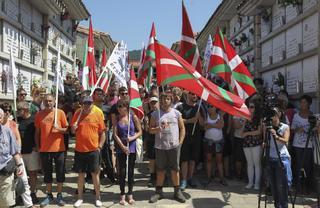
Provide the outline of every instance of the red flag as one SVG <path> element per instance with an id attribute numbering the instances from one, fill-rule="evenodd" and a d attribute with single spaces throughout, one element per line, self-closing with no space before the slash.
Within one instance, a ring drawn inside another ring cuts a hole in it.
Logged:
<path id="1" fill-rule="evenodd" d="M 107 61 L 106 49 L 104 48 L 102 52 L 101 65 L 100 73 L 102 73 L 103 69 L 106 65 Z"/>
<path id="2" fill-rule="evenodd" d="M 101 69 L 100 76 L 102 76 L 99 82 L 98 86 L 102 89 L 103 89 L 105 93 L 108 93 L 109 81 L 111 75 L 109 71 L 106 67 L 107 61 L 106 53 L 106 49 L 103 49 L 101 63 Z"/>
<path id="3" fill-rule="evenodd" d="M 215 75 L 219 76 L 227 82 L 231 87 L 234 93 L 244 99 L 245 99 L 257 92 L 254 84 L 252 76 L 247 68 L 239 56 L 228 41 L 219 28 L 218 28 L 214 38 L 213 49 L 211 53 L 211 56 L 209 64 L 208 71 Z"/>
<path id="4" fill-rule="evenodd" d="M 202 66 L 199 52 L 192 28 L 189 19 L 186 9 L 183 2 L 182 3 L 182 35 L 180 45 L 180 51 L 179 55 L 182 57 L 190 64 L 201 74 L 202 72 Z"/>
<path id="5" fill-rule="evenodd" d="M 135 73 L 133 68 L 131 68 L 130 71 L 130 87 L 129 92 L 130 98 L 130 102 L 129 106 L 132 111 L 136 114 L 139 119 L 141 119 L 144 117 L 144 113 L 142 103 L 139 92 L 138 85 L 136 79 Z"/>
<path id="6" fill-rule="evenodd" d="M 91 17 L 90 19 L 89 31 L 88 42 L 88 48 L 87 59 L 86 66 L 88 66 L 89 70 L 89 87 L 92 88 L 93 88 L 97 80 L 95 68 L 95 63 L 94 46 L 94 38 L 92 24 Z"/>
<path id="7" fill-rule="evenodd" d="M 250 118 L 250 113 L 247 107 L 242 99 L 235 95 L 219 87 L 203 77 L 187 62 L 181 57 L 171 50 L 162 45 L 155 41 L 157 80 L 159 85 L 165 85 L 169 84 L 172 86 L 180 87 L 194 93 L 205 101 L 214 106 L 229 114 L 246 118 Z"/>
<path id="8" fill-rule="evenodd" d="M 150 72 L 149 68 L 152 67 L 152 63 L 153 63 L 155 59 L 154 44 L 156 33 L 154 24 L 153 22 L 152 27 L 150 34 L 149 41 L 145 54 L 146 53 L 142 61 L 142 63 L 140 67 L 139 66 L 138 77 L 138 83 L 142 85 L 144 85 L 146 79 L 148 75 L 148 72 Z"/>

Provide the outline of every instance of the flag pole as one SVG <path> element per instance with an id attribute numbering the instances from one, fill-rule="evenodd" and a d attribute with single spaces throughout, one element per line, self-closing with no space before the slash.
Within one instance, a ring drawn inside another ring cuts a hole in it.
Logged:
<path id="1" fill-rule="evenodd" d="M 16 95 L 17 91 L 16 90 L 16 79 L 17 71 L 16 73 L 15 63 L 12 50 L 12 45 L 11 43 L 10 50 L 10 64 L 11 66 L 9 75 L 10 74 L 11 74 L 12 80 L 12 86 L 13 94 L 12 92 L 13 97 L 14 107 L 14 120 L 15 118 L 16 123 L 18 123 L 17 118 L 17 108 Z"/>
<path id="2" fill-rule="evenodd" d="M 90 96 L 92 96 L 94 91 L 97 87 L 101 79 L 103 74 L 105 71 L 104 69 L 103 71 L 100 75 L 97 81 L 94 86 L 91 90 Z"/>
<path id="3" fill-rule="evenodd" d="M 58 99 L 59 95 L 58 97 L 59 91 L 59 82 L 60 76 L 59 78 L 60 64 L 60 48 L 61 40 L 58 36 L 59 40 L 58 51 L 57 59 L 56 74 L 56 90 L 55 107 L 54 122 L 54 126 L 57 127 L 57 120 L 58 104 Z"/>
<path id="4" fill-rule="evenodd" d="M 127 133 L 128 137 L 127 140 L 127 144 L 128 152 L 129 152 L 127 156 L 126 167 L 127 172 L 126 176 L 128 173 L 128 179 L 129 177 L 129 169 L 128 171 L 129 167 L 129 161 L 130 149 L 129 142 L 130 126 L 131 119 L 130 112 L 130 106 L 128 109 L 128 128 Z"/>

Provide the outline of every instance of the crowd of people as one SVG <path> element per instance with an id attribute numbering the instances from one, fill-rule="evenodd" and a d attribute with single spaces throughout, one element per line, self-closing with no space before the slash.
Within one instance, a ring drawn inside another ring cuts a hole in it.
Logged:
<path id="1" fill-rule="evenodd" d="M 95 89 L 92 95 L 90 91 L 82 91 L 78 80 L 69 73 L 65 81 L 65 94 L 59 97 L 59 102 L 55 104 L 55 97 L 39 88 L 33 89 L 31 103 L 26 100 L 27 92 L 21 88 L 17 91 L 17 112 L 14 112 L 10 104 L 5 102 L 0 105 L 0 205 L 13 206 L 17 202 L 12 183 L 20 178 L 25 187 L 20 197 L 25 207 L 32 207 L 39 202 L 41 207 L 52 204 L 54 197 L 52 193 L 56 191 L 56 202 L 61 206 L 66 204 L 62 194 L 66 171 L 70 169 L 78 174 L 77 199 L 74 203 L 74 207 L 80 207 L 83 202 L 83 195 L 85 183 L 92 180 L 95 193 L 95 206 L 102 207 L 102 200 L 100 194 L 100 179 L 102 175 L 107 175 L 111 182 L 119 184 L 121 205 L 134 204 L 134 171 L 137 159 L 144 149 L 148 162 L 149 176 L 148 187 L 155 187 L 155 192 L 148 202 L 154 203 L 163 198 L 163 187 L 169 177 L 174 188 L 174 199 L 183 204 L 186 200 L 183 191 L 189 188 L 198 188 L 209 185 L 215 176 L 222 186 L 228 186 L 228 180 L 247 181 L 246 189 L 260 190 L 266 180 L 273 195 L 275 207 L 288 207 L 288 193 L 293 186 L 300 192 L 312 193 L 314 176 L 314 151 L 319 130 L 318 123 L 310 129 L 309 117 L 313 114 L 310 109 L 312 98 L 306 95 L 302 96 L 296 108 L 290 105 L 288 94 L 283 90 L 279 92 L 276 105 L 264 107 L 264 95 L 261 91 L 245 101 L 251 114 L 250 120 L 229 115 L 213 106 L 200 100 L 195 94 L 176 87 L 165 87 L 164 89 L 154 86 L 147 92 L 143 86 L 139 86 L 145 116 L 141 121 L 129 108 L 128 89 L 112 84 L 107 94 L 100 88 Z M 75 153 L 72 167 L 65 166 L 70 138 L 75 140 Z M 43 175 L 43 181 L 46 185 L 46 197 L 40 201 L 37 196 L 39 172 Z M 56 176 L 57 190 L 52 190 L 53 172 Z M 260 175 L 268 176 L 268 181 Z M 143 140 L 143 148 L 139 147 Z M 305 170 L 302 177 L 301 169 Z M 268 115 L 263 114 L 267 109 Z"/>

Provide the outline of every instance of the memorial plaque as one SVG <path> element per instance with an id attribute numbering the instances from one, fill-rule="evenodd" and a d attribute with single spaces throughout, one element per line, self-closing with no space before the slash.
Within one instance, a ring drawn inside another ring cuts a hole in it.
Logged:
<path id="1" fill-rule="evenodd" d="M 5 22 L 3 24 L 3 51 L 6 53 L 10 54 L 10 48 L 12 44 L 12 48 L 13 54 L 15 57 L 18 57 L 19 51 L 19 33 L 17 29 Z"/>
<path id="2" fill-rule="evenodd" d="M 298 16 L 298 10 L 297 6 L 293 6 L 291 3 L 290 5 L 286 6 L 286 22 L 288 22 Z"/>
<path id="3" fill-rule="evenodd" d="M 300 93 L 300 86 L 302 82 L 302 63 L 301 61 L 287 66 L 286 71 L 286 89 L 290 96 L 298 93 Z"/>
<path id="4" fill-rule="evenodd" d="M 32 47 L 35 53 L 36 53 L 35 57 L 35 61 L 34 64 L 37 66 L 42 67 L 42 52 L 43 48 L 41 44 L 34 40 L 32 40 Z"/>
<path id="5" fill-rule="evenodd" d="M 295 25 L 287 30 L 286 33 L 286 58 L 289 58 L 297 55 L 302 51 L 299 51 L 303 48 L 301 48 L 302 44 L 302 23 L 298 23 L 300 24 Z"/>
<path id="6" fill-rule="evenodd" d="M 30 70 L 27 69 L 23 67 L 20 67 L 19 74 L 18 76 L 20 77 L 20 82 L 21 82 L 20 84 L 23 88 L 23 90 L 24 88 L 29 96 L 31 93 L 31 74 Z"/>
<path id="7" fill-rule="evenodd" d="M 261 51 L 262 51 L 261 56 L 262 67 L 268 66 L 268 65 L 272 64 L 271 59 L 273 59 L 269 57 L 272 57 L 272 40 L 271 40 L 269 41 L 268 41 L 262 44 Z"/>
<path id="8" fill-rule="evenodd" d="M 286 48 L 285 47 L 285 32 L 284 32 L 279 35 L 273 38 L 272 43 L 272 57 L 273 63 L 275 63 L 279 62 L 284 59 L 284 53 Z"/>
<path id="9" fill-rule="evenodd" d="M 319 0 L 303 0 L 303 12 L 304 12 L 310 9 L 315 7 L 318 3 L 317 1 Z"/>
<path id="10" fill-rule="evenodd" d="M 272 9 L 272 30 L 275 30 L 279 28 L 283 25 L 284 25 L 285 17 L 285 9 L 284 7 L 280 7 L 278 4 L 274 4 L 273 8 Z"/>
<path id="11" fill-rule="evenodd" d="M 303 92 L 306 93 L 313 92 L 317 92 L 318 90 L 318 68 L 318 56 L 313 56 L 309 58 L 303 60 Z"/>
<path id="12" fill-rule="evenodd" d="M 29 63 L 30 63 L 30 59 L 31 45 L 31 38 L 29 37 L 25 34 L 21 32 L 20 35 L 20 42 L 19 46 L 20 50 L 20 58 L 25 61 Z"/>
<path id="13" fill-rule="evenodd" d="M 318 47 L 318 36 L 319 26 L 318 17 L 318 13 L 315 14 L 309 17 L 303 21 L 303 51 L 305 52 Z"/>
<path id="14" fill-rule="evenodd" d="M 278 75 L 279 71 L 283 75 L 285 76 L 285 68 L 283 67 L 284 68 L 280 68 L 267 72 L 263 73 L 262 76 L 262 77 L 264 81 L 265 86 L 268 92 L 272 92 L 277 93 L 281 90 L 279 86 L 275 84 L 274 83 L 275 79 L 279 78 L 278 77 Z"/>
<path id="15" fill-rule="evenodd" d="M 262 38 L 267 36 L 270 32 L 271 23 L 270 21 L 272 20 L 266 21 L 262 19 L 261 20 L 261 36 Z"/>

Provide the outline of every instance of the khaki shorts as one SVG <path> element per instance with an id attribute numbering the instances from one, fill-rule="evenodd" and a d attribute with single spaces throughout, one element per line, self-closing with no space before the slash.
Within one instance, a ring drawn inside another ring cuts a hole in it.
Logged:
<path id="1" fill-rule="evenodd" d="M 14 174 L 9 175 L 11 176 L 4 176 L 0 175 L 0 185 L 1 189 L 0 194 L 0 207 L 6 207 L 13 206 L 15 203 L 15 197 L 14 178 Z"/>
<path id="2" fill-rule="evenodd" d="M 41 169 L 41 163 L 40 156 L 39 152 L 32 151 L 32 153 L 28 154 L 23 154 L 22 156 L 26 169 L 26 170 L 31 171 L 36 171 Z"/>

